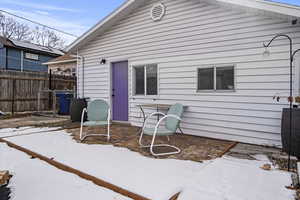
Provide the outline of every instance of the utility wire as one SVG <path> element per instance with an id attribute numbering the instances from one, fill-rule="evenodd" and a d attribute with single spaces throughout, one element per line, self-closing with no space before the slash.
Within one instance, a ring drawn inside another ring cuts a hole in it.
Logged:
<path id="1" fill-rule="evenodd" d="M 77 38 L 78 38 L 78 36 L 74 34 L 73 34 L 60 30 L 56 28 L 51 27 L 47 25 L 34 21 L 24 17 L 20 16 L 17 15 L 4 10 L 1 10 L 0 8 L 0 12 L 2 12 L 15 17 L 19 18 L 23 20 L 28 21 L 35 24 L 45 27 L 49 29 L 51 29 L 64 34 Z"/>

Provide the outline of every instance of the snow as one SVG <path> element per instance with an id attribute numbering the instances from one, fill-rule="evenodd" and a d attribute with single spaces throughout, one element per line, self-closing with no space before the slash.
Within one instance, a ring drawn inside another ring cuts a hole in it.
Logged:
<path id="1" fill-rule="evenodd" d="M 271 200 L 294 199 L 294 192 L 284 187 L 291 184 L 290 174 L 286 172 L 274 169 L 270 171 L 265 171 L 259 168 L 264 164 L 270 163 L 265 156 L 257 156 L 258 160 L 254 161 L 239 159 L 227 156 L 202 163 L 169 159 L 158 159 L 148 158 L 124 148 L 120 148 L 109 145 L 89 145 L 77 143 L 64 131 L 55 131 L 53 132 L 7 138 L 7 140 L 70 166 L 95 176 L 123 188 L 151 199 L 164 200 L 168 199 L 176 193 L 181 191 L 180 200 L 193 200 L 197 199 L 216 200 L 247 200 L 251 199 L 262 200 Z M 30 131 L 35 132 L 42 129 L 34 128 Z"/>
<path id="2" fill-rule="evenodd" d="M 30 159 L 28 155 L 7 146 L 6 144 L 0 143 L 0 169 L 5 169 L 11 171 L 13 176 L 9 185 L 12 191 L 11 200 L 37 200 L 74 199 L 78 200 L 95 199 L 98 197 L 98 199 L 113 200 L 128 200 L 129 198 L 125 197 L 106 189 L 97 186 L 92 183 L 72 174 L 64 172 L 49 165 L 48 164 L 37 159 Z"/>
<path id="3" fill-rule="evenodd" d="M 54 127 L 37 128 L 31 127 L 21 127 L 19 128 L 12 128 L 0 129 L 0 138 L 4 138 L 9 137 L 18 136 L 32 134 L 43 132 L 52 131 L 59 129 L 60 128 Z"/>

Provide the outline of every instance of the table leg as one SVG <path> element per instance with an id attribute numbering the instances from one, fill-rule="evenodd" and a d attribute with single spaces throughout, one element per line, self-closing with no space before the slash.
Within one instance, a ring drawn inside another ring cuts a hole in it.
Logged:
<path id="1" fill-rule="evenodd" d="M 178 127 L 181 133 L 184 134 L 184 133 L 181 128 L 180 126 Z"/>
<path id="2" fill-rule="evenodd" d="M 159 120 L 159 114 L 157 114 L 157 123 Z M 157 104 L 157 112 L 159 112 L 159 109 Z"/>
<path id="3" fill-rule="evenodd" d="M 139 106 L 140 109 L 142 113 L 143 117 L 143 124 L 141 130 L 138 134 L 140 134 L 142 131 L 143 126 L 144 127 L 146 119 L 146 116 L 144 111 L 142 107 L 143 106 Z"/>

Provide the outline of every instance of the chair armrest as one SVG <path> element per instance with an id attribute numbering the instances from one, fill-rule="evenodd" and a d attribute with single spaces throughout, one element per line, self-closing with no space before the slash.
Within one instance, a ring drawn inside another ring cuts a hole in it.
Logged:
<path id="1" fill-rule="evenodd" d="M 169 115 L 165 115 L 162 119 L 163 120 L 167 118 L 174 118 L 180 121 L 182 121 L 182 119 L 176 115 L 170 114 Z"/>
<path id="2" fill-rule="evenodd" d="M 161 112 L 154 112 L 150 114 L 146 119 L 144 123 L 143 130 L 145 128 L 147 123 L 149 119 L 155 115 L 160 115 L 165 116 L 165 114 Z"/>
<path id="3" fill-rule="evenodd" d="M 168 118 L 174 118 L 180 121 L 182 121 L 182 119 L 176 115 L 170 114 L 168 115 L 166 115 L 160 119 L 157 123 L 155 127 L 155 132 L 156 132 L 158 128 L 162 121 Z"/>
<path id="4" fill-rule="evenodd" d="M 148 118 L 150 118 L 155 115 L 161 115 L 165 116 L 165 114 L 161 112 L 154 112 L 150 114 Z"/>

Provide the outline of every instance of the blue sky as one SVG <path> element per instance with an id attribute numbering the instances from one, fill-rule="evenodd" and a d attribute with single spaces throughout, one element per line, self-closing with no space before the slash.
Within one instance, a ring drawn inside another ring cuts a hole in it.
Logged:
<path id="1" fill-rule="evenodd" d="M 78 35 L 80 35 L 97 22 L 115 9 L 122 4 L 126 0 L 0 0 L 0 9 L 2 9 L 24 17 L 28 18 L 53 27 Z M 275 1 L 292 4 L 300 6 L 300 0 L 275 0 Z"/>

